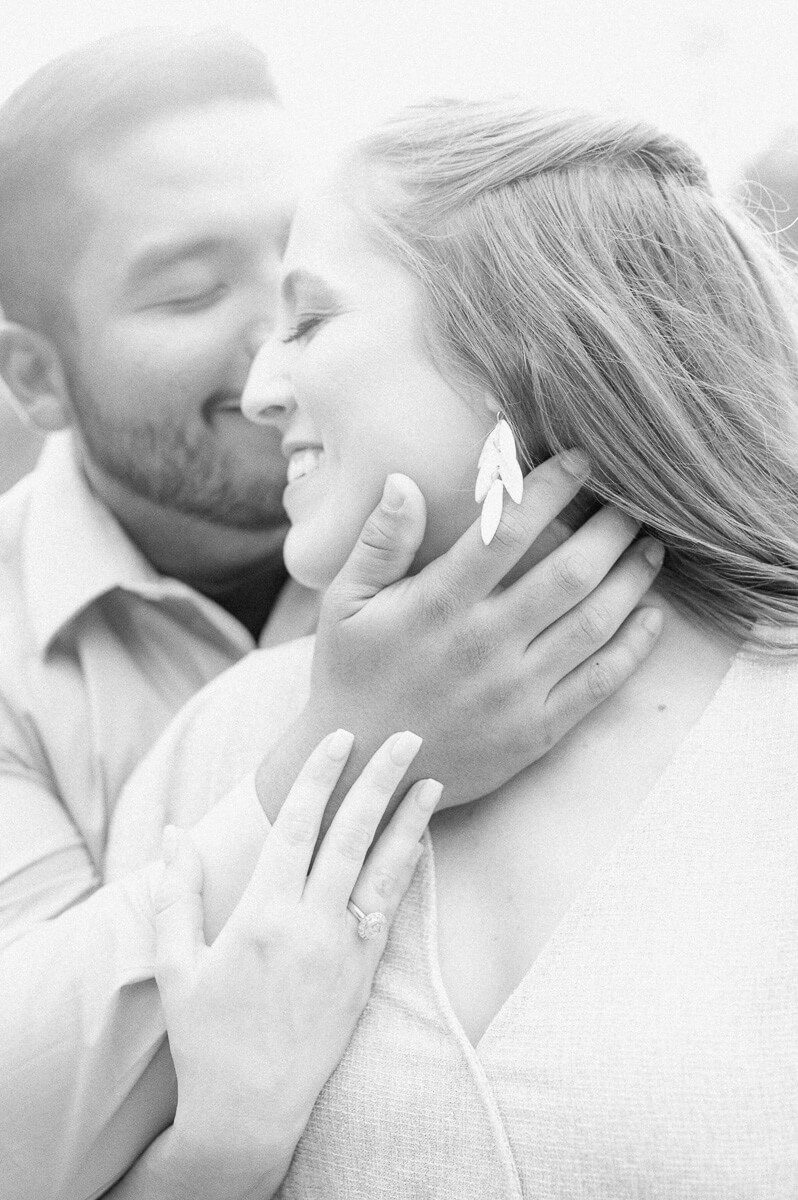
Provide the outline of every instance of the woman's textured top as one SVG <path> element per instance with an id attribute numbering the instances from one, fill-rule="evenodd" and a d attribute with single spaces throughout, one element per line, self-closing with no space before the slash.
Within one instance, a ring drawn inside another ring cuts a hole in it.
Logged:
<path id="1" fill-rule="evenodd" d="M 468 1041 L 443 991 L 437 956 L 434 854 L 430 842 L 393 927 L 372 997 L 342 1062 L 322 1092 L 280 1194 L 283 1200 L 407 1200 L 429 1196 L 462 1200 L 794 1200 L 798 1193 L 798 662 L 759 661 L 739 654 L 714 698 L 632 820 L 622 841 L 600 866 L 475 1048 Z M 168 788 L 168 810 L 136 814 L 135 788 L 124 801 L 117 836 L 129 838 L 137 820 L 143 832 L 140 860 L 157 853 L 157 829 L 166 819 L 191 821 L 261 758 L 264 722 L 275 721 L 275 737 L 293 716 L 306 694 L 310 643 L 250 657 L 207 689 L 148 766 L 150 797 Z"/>

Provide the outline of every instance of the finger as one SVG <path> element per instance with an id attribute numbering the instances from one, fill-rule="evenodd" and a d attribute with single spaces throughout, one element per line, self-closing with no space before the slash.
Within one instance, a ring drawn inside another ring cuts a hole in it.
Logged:
<path id="1" fill-rule="evenodd" d="M 296 903 L 302 895 L 325 807 L 343 770 L 352 748 L 353 735 L 345 730 L 338 730 L 325 738 L 309 756 L 287 796 L 267 837 L 242 902 L 252 903 L 257 911 L 274 903 Z"/>
<path id="2" fill-rule="evenodd" d="M 514 631 L 528 643 L 594 591 L 637 535 L 639 523 L 615 508 L 605 507 L 589 519 L 570 537 L 497 597 L 497 617 L 509 635 Z"/>
<path id="3" fill-rule="evenodd" d="M 401 802 L 386 828 L 376 842 L 353 888 L 352 900 L 365 913 L 382 912 L 390 923 L 408 887 L 418 860 L 419 842 L 441 797 L 443 784 L 428 778 L 413 785 Z"/>
<path id="4" fill-rule="evenodd" d="M 664 549 L 661 543 L 652 538 L 645 538 L 628 549 L 602 582 L 580 603 L 546 630 L 528 647 L 525 658 L 528 667 L 543 681 L 549 680 L 552 687 L 608 643 L 632 612 L 652 585 L 663 561 Z"/>
<path id="5" fill-rule="evenodd" d="M 661 610 L 646 605 L 633 613 L 600 651 L 586 660 L 552 689 L 545 706 L 555 742 L 592 710 L 616 692 L 637 669 L 654 648 L 662 630 L 663 616 Z"/>
<path id="6" fill-rule="evenodd" d="M 163 837 L 164 870 L 154 896 L 156 941 L 156 976 L 159 987 L 168 988 L 176 977 L 190 973 L 198 955 L 205 946 L 203 926 L 204 915 L 202 899 L 203 870 L 201 860 L 189 835 L 184 831 L 170 825 L 165 827 Z"/>
<path id="7" fill-rule="evenodd" d="M 472 605 L 492 592 L 548 525 L 576 495 L 588 476 L 589 466 L 586 457 L 579 451 L 569 451 L 548 460 L 529 473 L 524 480 L 524 491 L 520 505 L 505 497 L 501 521 L 489 546 L 483 545 L 478 518 L 451 548 L 421 573 L 433 598 L 437 589 L 458 598 L 461 606 Z"/>
<path id="8" fill-rule="evenodd" d="M 306 895 L 311 902 L 334 907 L 344 905 L 350 896 L 387 805 L 421 746 L 421 738 L 408 730 L 391 737 L 379 748 L 348 792 L 336 814 L 322 842 L 306 888 Z"/>
<path id="9" fill-rule="evenodd" d="M 340 615 L 348 615 L 356 611 L 370 598 L 387 586 L 405 576 L 423 539 L 426 521 L 426 511 L 424 499 L 416 484 L 406 476 L 392 473 L 387 478 L 380 505 L 369 516 L 349 557 L 328 591 L 326 602 L 335 606 Z"/>

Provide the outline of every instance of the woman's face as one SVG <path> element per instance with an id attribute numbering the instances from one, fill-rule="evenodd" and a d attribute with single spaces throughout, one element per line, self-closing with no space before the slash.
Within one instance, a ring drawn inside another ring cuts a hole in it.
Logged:
<path id="1" fill-rule="evenodd" d="M 479 513 L 473 497 L 477 458 L 494 421 L 483 396 L 467 398 L 441 375 L 425 346 L 421 297 L 413 276 L 374 248 L 353 211 L 329 191 L 310 198 L 298 209 L 285 258 L 278 326 L 254 362 L 241 402 L 245 416 L 279 423 L 289 467 L 284 502 L 292 525 L 284 548 L 287 567 L 295 578 L 314 589 L 327 586 L 346 560 L 370 511 L 378 504 L 387 474 L 402 471 L 418 484 L 427 501 L 428 525 L 417 566 L 445 551 Z"/>

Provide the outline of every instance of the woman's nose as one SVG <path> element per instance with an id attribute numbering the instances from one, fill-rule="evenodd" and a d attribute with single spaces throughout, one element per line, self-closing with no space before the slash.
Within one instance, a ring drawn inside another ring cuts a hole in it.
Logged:
<path id="1" fill-rule="evenodd" d="M 289 415 L 293 411 L 295 404 L 292 384 L 286 372 L 280 369 L 274 355 L 270 353 L 270 342 L 263 345 L 254 358 L 242 393 L 241 408 L 244 415 L 253 422 L 266 424 L 275 423 Z"/>

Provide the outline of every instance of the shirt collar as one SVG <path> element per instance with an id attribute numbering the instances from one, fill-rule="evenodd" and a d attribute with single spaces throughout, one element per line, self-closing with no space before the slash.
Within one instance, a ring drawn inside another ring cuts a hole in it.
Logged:
<path id="1" fill-rule="evenodd" d="M 242 652 L 252 648 L 252 640 L 246 630 L 228 614 L 181 582 L 161 576 L 137 548 L 105 504 L 92 492 L 79 466 L 71 435 L 67 432 L 49 436 L 31 478 L 32 493 L 22 545 L 22 568 L 27 603 L 38 650 L 42 655 L 74 619 L 100 597 L 117 588 L 137 593 L 149 600 L 175 598 L 190 602 Z"/>

